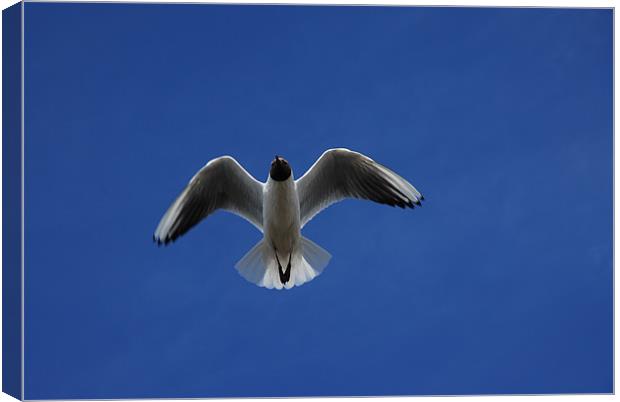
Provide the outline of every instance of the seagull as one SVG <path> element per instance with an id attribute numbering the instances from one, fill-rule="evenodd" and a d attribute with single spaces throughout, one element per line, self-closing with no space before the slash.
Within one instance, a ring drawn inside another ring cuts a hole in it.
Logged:
<path id="1" fill-rule="evenodd" d="M 250 282 L 269 289 L 290 289 L 310 281 L 320 274 L 330 261 L 332 255 L 301 234 L 301 229 L 322 210 L 335 203 L 348 198 L 364 199 L 395 207 L 412 208 L 416 205 L 420 206 L 424 196 L 406 180 L 394 172 L 363 154 L 342 148 L 326 150 L 321 156 L 301 178 L 294 180 L 292 168 L 286 159 L 277 155 L 271 163 L 268 179 L 265 183 L 258 181 L 231 156 L 224 156 L 213 159 L 197 172 L 160 220 L 153 236 L 154 241 L 159 245 L 173 242 L 212 213 L 220 209 L 231 212 L 247 220 L 263 233 L 263 237 L 235 266 L 240 275 Z"/>

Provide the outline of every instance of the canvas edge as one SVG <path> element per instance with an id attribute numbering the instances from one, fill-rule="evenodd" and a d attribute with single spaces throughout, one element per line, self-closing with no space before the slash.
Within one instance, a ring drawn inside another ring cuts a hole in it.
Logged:
<path id="1" fill-rule="evenodd" d="M 20 2 L 2 11 L 2 50 L 3 54 L 2 77 L 3 84 L 2 97 L 2 167 L 3 171 L 2 200 L 3 207 L 2 224 L 2 256 L 2 325 L 3 329 L 2 340 L 2 391 L 15 398 L 23 400 L 22 319 L 23 284 L 22 277 L 22 177 L 22 46 L 23 3 Z"/>

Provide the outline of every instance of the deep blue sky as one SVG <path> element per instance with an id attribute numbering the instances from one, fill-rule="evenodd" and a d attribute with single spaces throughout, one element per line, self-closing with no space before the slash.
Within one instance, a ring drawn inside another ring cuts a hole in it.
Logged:
<path id="1" fill-rule="evenodd" d="M 63 398 L 355 395 L 411 394 L 612 392 L 612 10 L 226 6 L 187 5 L 25 4 L 26 212 L 25 398 Z M 207 219 L 169 248 L 157 248 L 150 239 L 159 219 L 192 175 L 211 158 L 229 153 L 262 181 L 275 152 L 287 157 L 299 177 L 327 147 L 345 147 L 368 154 L 410 180 L 426 197 L 424 208 L 404 211 L 362 201 L 347 201 L 322 212 L 304 230 L 304 234 L 334 255 L 322 276 L 293 291 L 268 291 L 247 282 L 232 268 L 261 234 L 237 216 L 221 212 Z"/>

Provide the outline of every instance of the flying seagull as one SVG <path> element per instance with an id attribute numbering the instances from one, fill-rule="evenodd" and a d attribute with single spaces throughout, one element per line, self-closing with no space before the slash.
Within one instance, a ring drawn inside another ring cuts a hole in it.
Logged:
<path id="1" fill-rule="evenodd" d="M 329 253 L 301 234 L 301 229 L 317 214 L 330 205 L 347 198 L 364 199 L 401 208 L 413 208 L 425 198 L 409 182 L 391 170 L 360 153 L 339 148 L 327 150 L 301 178 L 294 180 L 292 169 L 288 161 L 276 155 L 272 163 L 266 184 L 258 181 L 230 156 L 224 156 L 211 160 L 193 177 L 187 186 L 172 204 L 159 222 L 153 237 L 156 244 L 169 244 L 219 208 L 236 214 L 247 220 L 263 233 L 263 238 L 234 266 L 246 280 L 262 287 L 280 289 L 301 285 L 313 279 L 323 271 L 331 258 Z"/>

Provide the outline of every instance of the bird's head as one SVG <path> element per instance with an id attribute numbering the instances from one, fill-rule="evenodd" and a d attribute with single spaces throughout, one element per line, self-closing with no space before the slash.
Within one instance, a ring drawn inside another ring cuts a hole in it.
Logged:
<path id="1" fill-rule="evenodd" d="M 270 176 L 272 180 L 279 181 L 284 181 L 288 179 L 291 175 L 292 171 L 290 165 L 285 159 L 280 156 L 276 155 L 274 159 L 271 164 L 270 172 Z"/>

